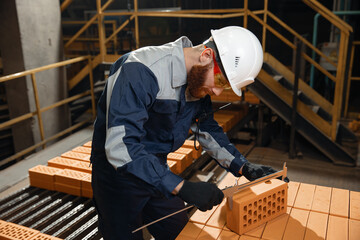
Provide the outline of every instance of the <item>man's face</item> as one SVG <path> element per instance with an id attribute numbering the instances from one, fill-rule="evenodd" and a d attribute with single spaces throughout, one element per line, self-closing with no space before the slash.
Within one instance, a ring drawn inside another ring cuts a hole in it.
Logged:
<path id="1" fill-rule="evenodd" d="M 211 62 L 205 65 L 194 65 L 191 69 L 187 77 L 189 91 L 192 96 L 197 98 L 201 98 L 206 96 L 208 94 L 211 96 L 215 95 L 217 96 L 221 94 L 224 89 L 224 88 L 217 85 L 215 80 L 214 71 L 214 64 L 213 59 Z"/>

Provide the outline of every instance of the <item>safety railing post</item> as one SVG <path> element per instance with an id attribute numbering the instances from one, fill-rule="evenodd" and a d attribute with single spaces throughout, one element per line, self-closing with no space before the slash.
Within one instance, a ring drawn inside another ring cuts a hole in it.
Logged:
<path id="1" fill-rule="evenodd" d="M 101 4 L 101 0 L 97 0 L 97 15 L 98 23 L 99 41 L 99 45 L 100 53 L 102 61 L 104 61 L 106 53 L 105 40 L 105 31 L 103 21 L 103 12 Z"/>
<path id="2" fill-rule="evenodd" d="M 248 0 L 244 0 L 244 28 L 247 28 L 248 22 Z"/>
<path id="3" fill-rule="evenodd" d="M 341 117 L 341 113 L 343 97 L 343 93 L 345 73 L 345 67 L 347 55 L 347 49 L 348 45 L 349 35 L 343 31 L 341 31 L 340 41 L 339 45 L 338 62 L 336 73 L 336 77 L 334 97 L 334 105 L 332 118 L 331 131 L 331 138 L 334 142 L 336 140 L 338 121 L 339 121 Z"/>
<path id="4" fill-rule="evenodd" d="M 139 47 L 139 29 L 138 12 L 138 1 L 136 0 L 134 0 L 134 6 L 135 22 L 135 37 L 136 49 L 140 48 Z"/>
<path id="5" fill-rule="evenodd" d="M 292 107 L 291 124 L 289 152 L 289 158 L 291 159 L 296 158 L 297 155 L 295 143 L 296 125 L 297 108 L 298 92 L 299 79 L 300 71 L 300 62 L 302 45 L 303 43 L 297 39 L 296 40 L 297 42 L 295 52 L 295 71 L 294 75 L 293 94 Z"/>
<path id="6" fill-rule="evenodd" d="M 265 52 L 266 38 L 266 27 L 267 23 L 268 7 L 268 0 L 264 0 L 264 11 L 263 20 L 264 22 L 262 34 L 262 44 L 263 52 Z"/>
<path id="7" fill-rule="evenodd" d="M 38 122 L 40 133 L 41 141 L 45 140 L 44 139 L 44 130 L 42 118 L 41 114 L 41 110 L 39 101 L 39 97 L 37 87 L 35 73 L 31 73 L 31 77 L 33 88 L 34 97 L 35 101 L 36 109 L 36 113 L 38 118 Z M 44 143 L 42 146 L 43 149 L 46 148 L 46 144 Z"/>

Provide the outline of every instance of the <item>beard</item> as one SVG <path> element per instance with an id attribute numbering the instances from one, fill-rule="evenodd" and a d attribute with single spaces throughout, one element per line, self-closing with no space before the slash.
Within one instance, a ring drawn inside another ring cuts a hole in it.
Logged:
<path id="1" fill-rule="evenodd" d="M 201 65 L 194 65 L 191 69 L 187 76 L 188 89 L 190 94 L 194 97 L 199 98 L 203 98 L 206 94 L 206 93 L 203 88 L 204 84 L 206 80 L 206 76 L 210 68 L 211 69 L 213 65 L 213 63 L 212 62 L 208 64 L 203 66 Z"/>

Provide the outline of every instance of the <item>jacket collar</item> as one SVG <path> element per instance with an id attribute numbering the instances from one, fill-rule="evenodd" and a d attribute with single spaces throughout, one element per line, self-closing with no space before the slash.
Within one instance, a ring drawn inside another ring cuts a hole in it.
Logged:
<path id="1" fill-rule="evenodd" d="M 187 37 L 183 36 L 178 39 L 172 43 L 173 47 L 172 56 L 172 87 L 175 88 L 179 87 L 187 83 L 187 73 L 185 65 L 185 61 L 183 49 L 184 48 L 193 46 L 192 43 Z"/>

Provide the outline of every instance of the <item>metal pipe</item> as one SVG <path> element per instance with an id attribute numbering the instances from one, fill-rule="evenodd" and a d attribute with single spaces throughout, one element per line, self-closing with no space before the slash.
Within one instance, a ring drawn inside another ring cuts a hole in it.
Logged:
<path id="1" fill-rule="evenodd" d="M 318 22 L 319 17 L 321 16 L 320 13 L 317 13 L 314 17 L 314 24 L 313 34 L 312 45 L 316 47 L 317 41 Z M 360 11 L 334 11 L 333 13 L 336 15 L 360 15 Z M 314 65 L 311 65 L 310 76 L 310 80 L 309 84 L 313 89 L 314 85 L 314 79 L 315 69 Z M 316 54 L 315 51 L 312 51 L 312 59 L 315 61 Z"/>
<path id="2" fill-rule="evenodd" d="M 289 158 L 293 159 L 297 156 L 295 142 L 296 120 L 297 110 L 298 90 L 299 79 L 300 69 L 300 60 L 301 56 L 302 42 L 298 40 L 296 41 L 298 41 L 296 49 L 295 66 L 295 71 L 293 89 L 292 113 L 291 118 L 291 126 L 290 139 L 289 154 Z"/>

